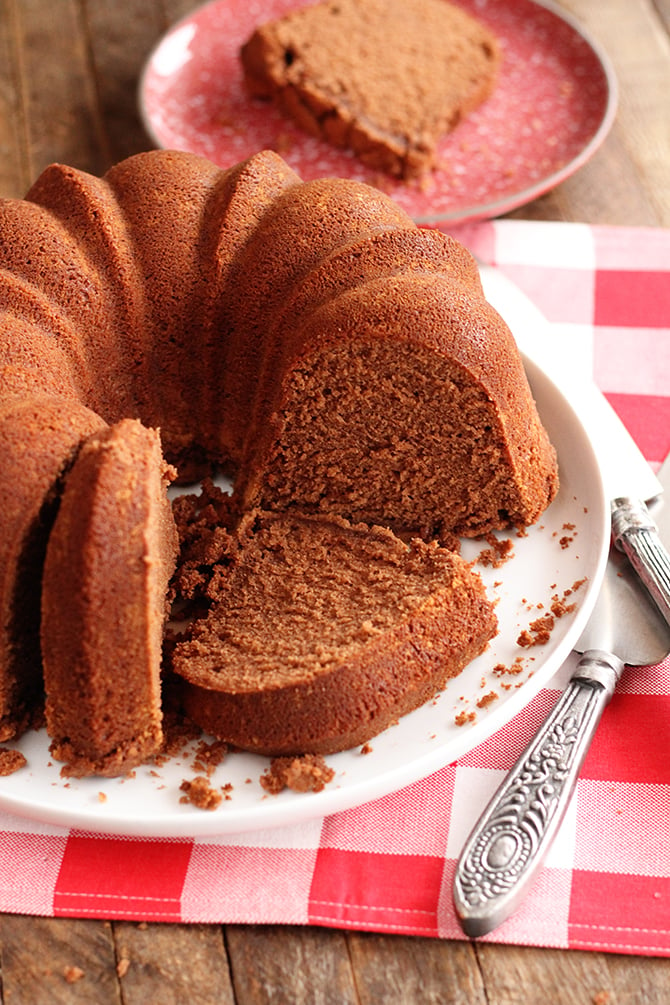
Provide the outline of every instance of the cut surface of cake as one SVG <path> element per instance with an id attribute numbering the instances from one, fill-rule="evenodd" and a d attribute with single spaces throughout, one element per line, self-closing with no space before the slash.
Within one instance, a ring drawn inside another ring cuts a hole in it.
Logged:
<path id="1" fill-rule="evenodd" d="M 340 147 L 348 147 L 372 168 L 409 179 L 435 166 L 437 142 L 489 96 L 495 84 L 501 54 L 495 37 L 481 22 L 446 0 L 325 0 L 259 26 L 240 50 L 247 88 L 252 96 L 272 99 L 306 131 Z"/>
<path id="2" fill-rule="evenodd" d="M 242 749 L 274 754 L 330 753 L 364 743 L 398 718 L 427 701 L 484 649 L 497 630 L 496 618 L 479 576 L 457 555 L 437 545 L 414 540 L 407 545 L 386 528 L 350 524 L 340 518 L 251 512 L 247 513 L 214 568 L 207 590 L 212 609 L 190 627 L 188 640 L 176 644 L 172 668 L 185 680 L 181 693 L 187 715 L 208 732 Z"/>
<path id="3" fill-rule="evenodd" d="M 42 648 L 46 697 L 46 716 L 53 756 L 65 763 L 64 772 L 71 775 L 117 775 L 128 771 L 158 751 L 161 741 L 160 663 L 168 583 L 176 560 L 177 534 L 165 490 L 171 475 L 163 460 L 158 434 L 134 420 L 126 420 L 85 440 L 66 482 L 61 504 L 47 548 L 42 595 Z"/>

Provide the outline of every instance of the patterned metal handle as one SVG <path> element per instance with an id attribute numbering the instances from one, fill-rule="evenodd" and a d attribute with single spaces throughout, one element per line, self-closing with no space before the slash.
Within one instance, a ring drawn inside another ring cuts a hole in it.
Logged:
<path id="1" fill-rule="evenodd" d="M 567 688 L 538 732 L 492 799 L 469 838 L 458 861 L 454 883 L 454 905 L 462 928 L 467 935 L 477 937 L 492 931 L 517 909 L 535 876 L 564 816 L 593 735 L 623 669 L 623 663 L 614 655 L 598 650 L 591 650 L 582 656 Z"/>
<path id="2" fill-rule="evenodd" d="M 644 503 L 627 497 L 623 497 L 614 500 L 612 504 L 612 530 L 615 543 L 620 550 L 624 551 L 661 612 L 666 621 L 670 626 L 670 557 L 659 536 L 656 525 Z"/>

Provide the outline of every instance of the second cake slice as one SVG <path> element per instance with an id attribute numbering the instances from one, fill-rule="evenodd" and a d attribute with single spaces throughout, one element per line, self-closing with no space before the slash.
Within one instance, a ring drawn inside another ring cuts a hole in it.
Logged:
<path id="1" fill-rule="evenodd" d="M 206 731 L 238 747 L 268 754 L 330 753 L 364 743 L 402 715 L 428 701 L 484 649 L 498 629 L 495 614 L 480 579 L 459 556 L 441 547 L 414 539 L 407 545 L 387 529 L 350 524 L 341 518 L 253 512 L 245 516 L 212 574 L 207 591 L 213 605 L 207 616 L 193 624 L 189 638 L 175 646 L 174 668 L 182 678 L 185 713 Z"/>
<path id="2" fill-rule="evenodd" d="M 447 0 L 330 0 L 292 12 L 281 19 L 259 26 L 241 50 L 241 57 L 248 89 L 253 96 L 272 99 L 305 130 L 339 147 L 351 148 L 369 167 L 405 178 L 418 176 L 435 166 L 437 141 L 489 96 L 495 85 L 500 55 L 496 39 L 483 24 Z"/>

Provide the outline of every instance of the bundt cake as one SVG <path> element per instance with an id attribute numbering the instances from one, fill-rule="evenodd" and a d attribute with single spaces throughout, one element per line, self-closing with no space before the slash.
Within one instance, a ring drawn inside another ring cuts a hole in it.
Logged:
<path id="1" fill-rule="evenodd" d="M 481 21 L 446 0 L 327 0 L 299 8 L 257 27 L 239 51 L 246 85 L 251 97 L 270 99 L 305 131 L 338 147 L 349 147 L 368 167 L 407 179 L 417 177 L 435 167 L 437 142 L 490 95 L 496 82 L 501 53 L 496 38 Z"/>
<path id="2" fill-rule="evenodd" d="M 242 749 L 271 754 L 332 753 L 367 741 L 399 717 L 427 701 L 486 647 L 498 624 L 480 578 L 460 556 L 440 546 L 415 539 L 405 545 L 389 529 L 350 524 L 341 518 L 249 511 L 211 572 L 207 592 L 212 603 L 208 615 L 194 623 L 187 640 L 176 645 L 172 666 L 183 679 L 183 705 L 190 718 L 208 732 Z"/>
<path id="3" fill-rule="evenodd" d="M 176 467 L 183 482 L 219 467 L 234 475 L 236 510 L 291 511 L 384 525 L 408 536 L 466 535 L 537 520 L 558 487 L 555 453 L 539 420 L 513 339 L 499 316 L 485 303 L 474 262 L 457 242 L 436 231 L 420 230 L 395 204 L 373 188 L 343 180 L 304 182 L 276 155 L 267 151 L 224 171 L 187 152 L 155 151 L 124 160 L 101 179 L 56 164 L 46 170 L 23 199 L 0 201 L 0 441 L 3 451 L 0 538 L 2 641 L 0 656 L 0 721 L 4 739 L 21 730 L 41 685 L 40 620 L 54 750 L 76 769 L 125 766 L 144 737 L 157 735 L 154 697 L 145 697 L 153 726 L 131 724 L 123 737 L 63 711 L 70 699 L 82 712 L 82 690 L 118 674 L 127 633 L 90 645 L 99 571 L 92 559 L 117 541 L 133 541 L 132 519 L 138 519 L 151 572 L 145 580 L 130 571 L 140 553 L 120 544 L 116 554 L 129 570 L 107 586 L 106 623 L 138 625 L 137 667 L 148 676 L 143 696 L 155 695 L 160 598 L 174 545 L 174 528 L 158 501 L 168 475 L 158 454 L 158 429 L 166 463 Z M 55 625 L 56 620 L 81 625 L 82 641 L 77 651 Z M 132 466 L 137 467 L 137 510 L 110 483 L 133 485 Z M 72 661 L 87 670 L 75 688 L 67 683 Z M 121 682 L 116 675 L 115 688 L 136 688 L 137 677 Z M 40 583 L 45 554 L 46 571 L 40 609 Z"/>

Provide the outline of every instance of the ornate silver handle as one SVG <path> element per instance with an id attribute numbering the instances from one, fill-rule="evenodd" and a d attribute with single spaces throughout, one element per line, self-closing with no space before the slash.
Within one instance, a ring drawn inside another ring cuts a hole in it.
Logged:
<path id="1" fill-rule="evenodd" d="M 670 557 L 659 536 L 657 527 L 646 506 L 643 502 L 626 497 L 621 497 L 612 501 L 612 532 L 614 541 L 618 548 L 625 553 L 668 624 L 670 624 Z"/>
<path id="2" fill-rule="evenodd" d="M 500 925 L 521 903 L 549 848 L 569 804 L 580 770 L 603 711 L 611 697 L 624 665 L 615 655 L 598 650 L 591 650 L 582 656 L 568 686 L 535 736 L 493 797 L 466 843 L 458 862 L 454 882 L 454 904 L 461 926 L 466 934 L 473 937 L 484 935 Z"/>

